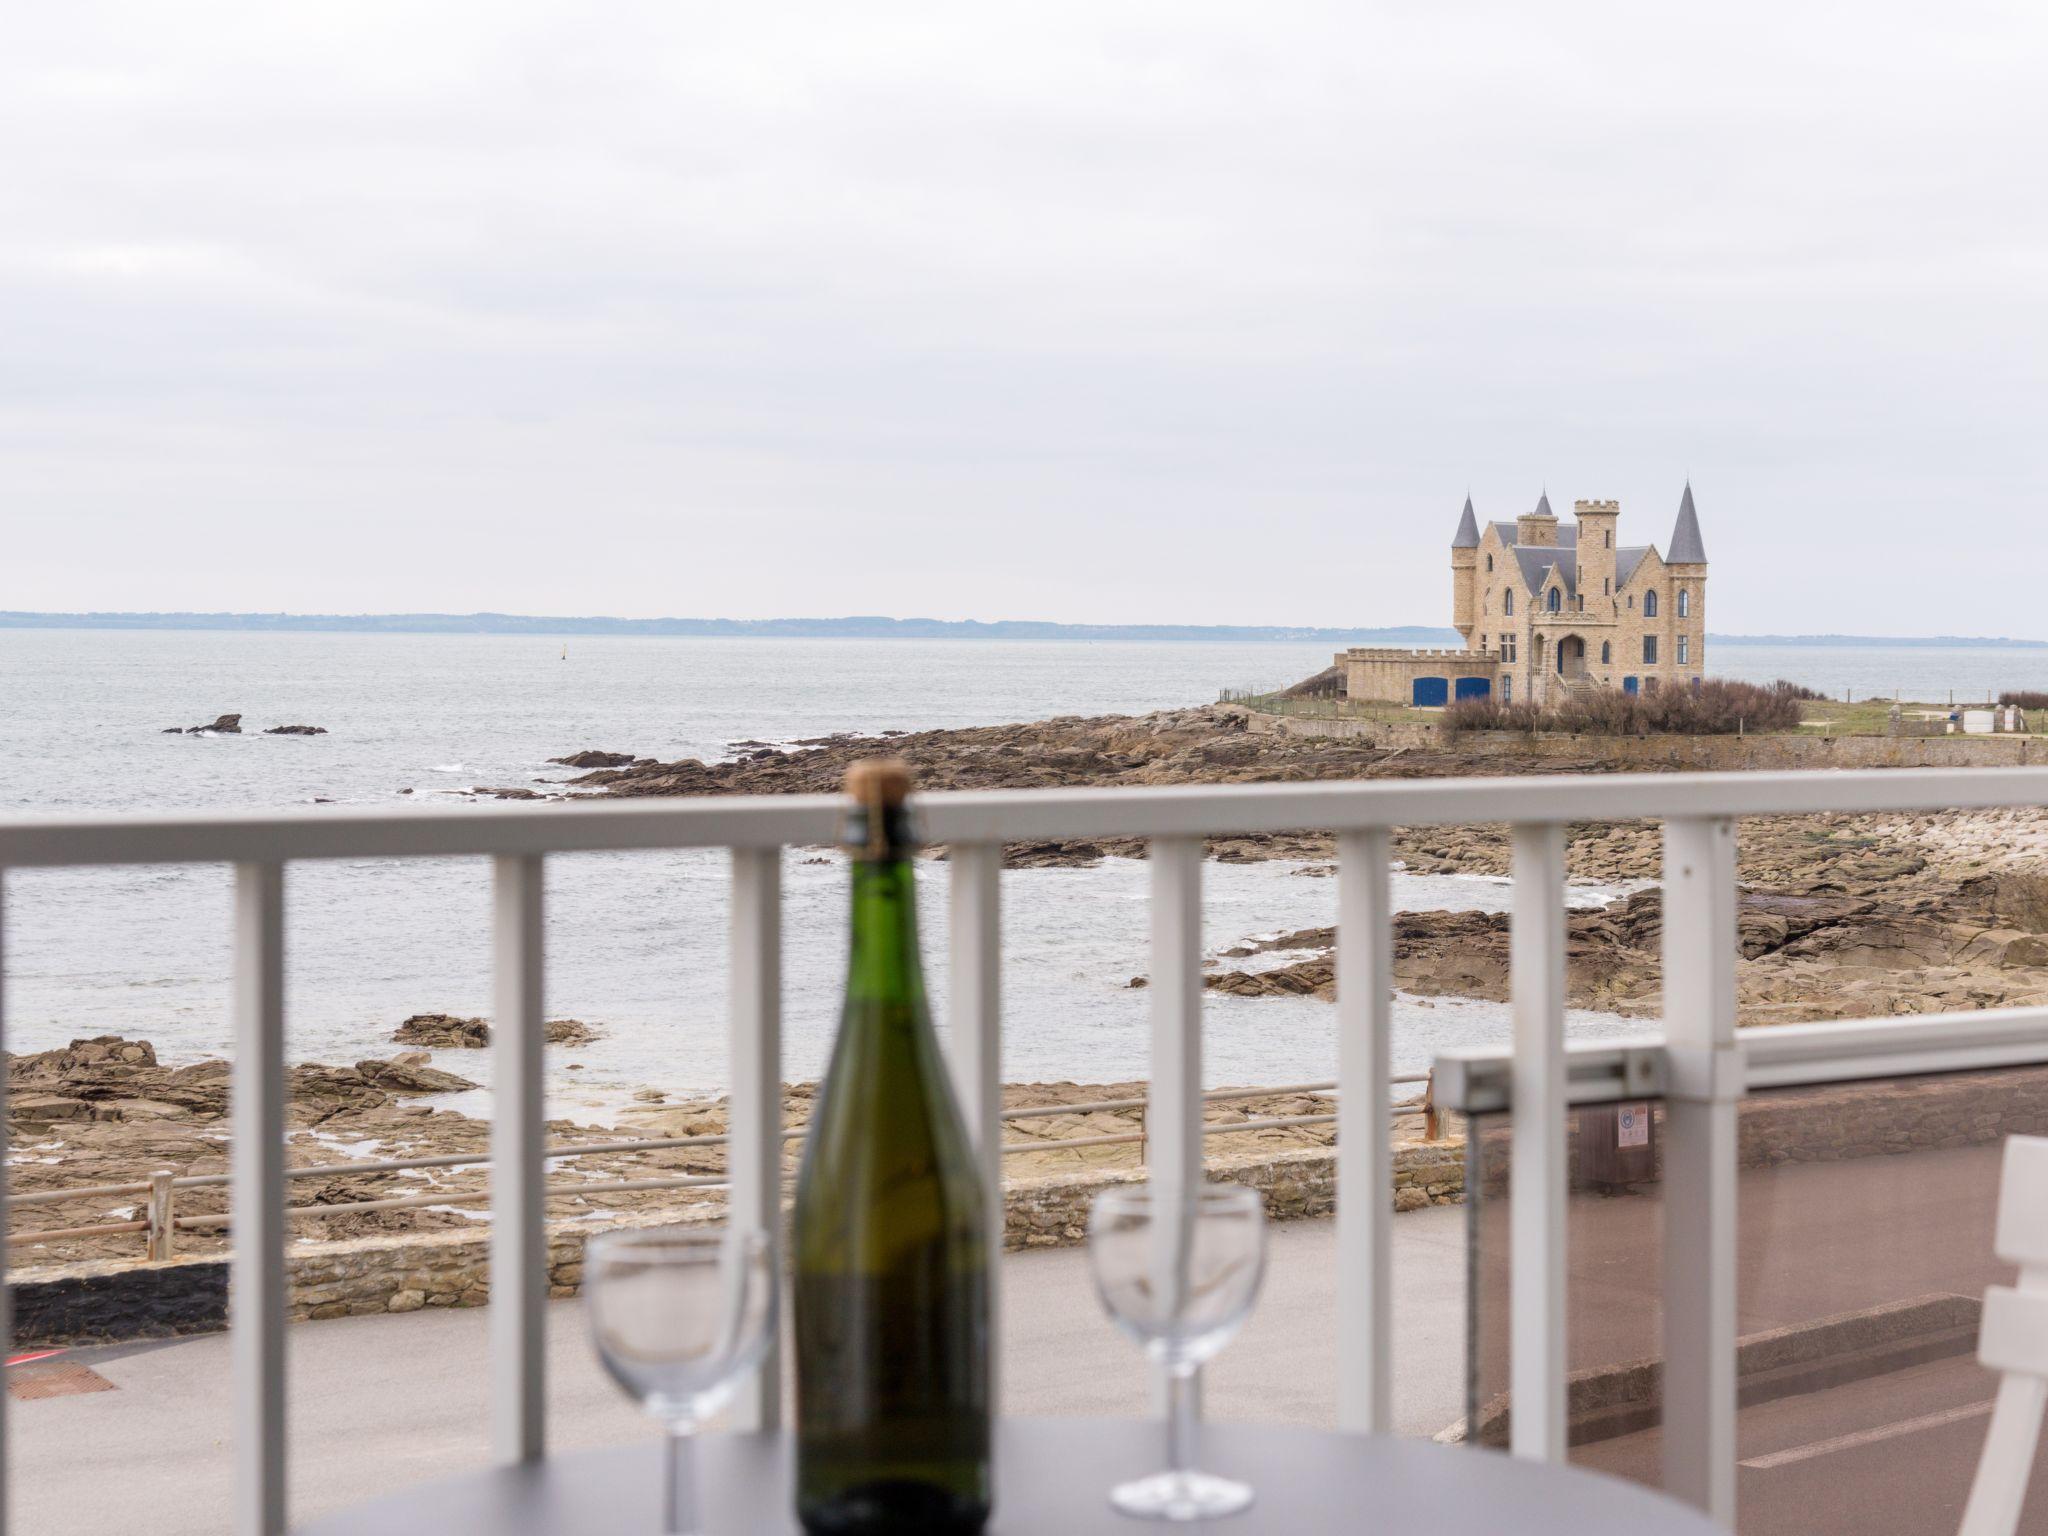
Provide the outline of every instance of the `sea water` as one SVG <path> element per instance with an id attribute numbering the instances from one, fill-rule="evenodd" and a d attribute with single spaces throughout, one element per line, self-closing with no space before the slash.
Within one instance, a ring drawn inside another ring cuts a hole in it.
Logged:
<path id="1" fill-rule="evenodd" d="M 742 741 L 1000 723 L 1063 714 L 1129 713 L 1210 701 L 1220 687 L 1275 686 L 1328 664 L 1327 646 L 1278 644 L 435 636 L 0 630 L 0 815 L 427 805 L 468 813 L 470 786 L 536 786 L 573 776 L 546 759 L 588 747 L 716 761 Z M 599 1118 L 641 1088 L 715 1092 L 724 1086 L 728 859 L 720 852 L 567 855 L 548 862 L 548 1015 L 591 1021 L 605 1037 L 590 1047 L 549 1050 L 551 1112 Z M 198 866 L 10 873 L 6 886 L 9 1047 L 21 1052 L 107 1031 L 150 1039 L 170 1063 L 228 1053 L 229 872 Z M 393 1050 L 390 1032 L 410 1012 L 489 1013 L 489 876 L 484 860 L 338 860 L 292 866 L 288 876 L 288 1056 L 344 1063 Z M 1146 920 L 1145 865 L 1113 858 L 1094 868 L 1013 871 L 1003 878 L 1005 1074 L 1011 1080 L 1113 1081 L 1143 1076 L 1147 1059 Z M 786 1070 L 794 1080 L 818 1075 L 832 1034 L 844 957 L 844 870 L 831 850 L 794 850 L 785 858 Z M 1900 654 L 1729 646 L 1713 654 L 1714 672 L 1869 691 L 1883 671 L 1910 690 L 2048 685 L 2048 653 L 1910 649 Z M 1212 997 L 1205 1004 L 1205 1075 L 1213 1085 L 1305 1081 L 1334 1075 L 1334 1009 L 1319 1000 Z M 1204 940 L 1213 952 L 1251 936 L 1333 923 L 1335 883 L 1297 862 L 1207 866 Z M 1496 1003 L 1401 998 L 1395 1012 L 1396 1071 L 1422 1070 L 1443 1045 L 1506 1039 L 1508 1011 Z M 1503 910 L 1508 888 L 1499 880 L 1399 874 L 1399 907 Z M 943 1005 L 944 870 L 921 871 L 928 973 Z M 243 714 L 243 736 L 163 735 L 226 712 Z M 1575 1035 L 1636 1032 L 1635 1020 L 1574 1013 Z M 488 1052 L 442 1052 L 436 1064 L 487 1081 Z M 266 737 L 268 725 L 324 725 L 322 737 Z M 1597 905 L 1620 888 L 1583 887 L 1573 899 Z"/>

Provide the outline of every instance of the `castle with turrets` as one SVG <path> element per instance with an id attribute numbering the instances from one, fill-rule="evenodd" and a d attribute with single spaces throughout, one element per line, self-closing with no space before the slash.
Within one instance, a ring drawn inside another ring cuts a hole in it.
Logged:
<path id="1" fill-rule="evenodd" d="M 1544 493 L 1532 511 L 1510 521 L 1480 523 L 1468 495 L 1451 546 L 1453 624 L 1465 642 L 1465 650 L 1420 651 L 1372 647 L 1349 649 L 1336 657 L 1347 697 L 1430 707 L 1468 696 L 1553 704 L 1575 691 L 1610 687 L 1633 693 L 1694 686 L 1703 675 L 1707 560 L 1691 487 L 1686 485 L 1668 547 L 1620 545 L 1618 538 L 1619 506 L 1616 501 L 1577 500 L 1572 524 L 1561 524 Z"/>

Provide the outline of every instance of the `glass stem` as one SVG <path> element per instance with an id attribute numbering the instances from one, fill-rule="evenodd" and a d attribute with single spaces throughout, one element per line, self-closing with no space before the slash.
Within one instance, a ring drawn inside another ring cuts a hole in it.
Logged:
<path id="1" fill-rule="evenodd" d="M 671 1423 L 666 1437 L 665 1458 L 664 1536 L 695 1536 L 698 1526 L 692 1459 L 691 1432 L 690 1427 Z"/>
<path id="2" fill-rule="evenodd" d="M 1168 1469 L 1176 1474 L 1192 1470 L 1198 1399 L 1197 1370 L 1195 1366 L 1174 1364 L 1168 1370 Z"/>

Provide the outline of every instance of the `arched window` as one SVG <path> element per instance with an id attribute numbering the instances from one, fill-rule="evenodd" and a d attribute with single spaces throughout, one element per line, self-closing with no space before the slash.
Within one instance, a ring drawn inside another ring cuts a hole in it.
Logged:
<path id="1" fill-rule="evenodd" d="M 1490 574 L 1494 571 L 1494 557 L 1489 553 L 1486 558 L 1486 571 Z"/>
<path id="2" fill-rule="evenodd" d="M 1602 666 L 1611 664 L 1611 642 L 1603 642 L 1601 648 L 1601 662 Z"/>
<path id="3" fill-rule="evenodd" d="M 1646 617 L 1655 617 L 1658 613 L 1658 597 L 1656 591 L 1652 590 L 1644 594 L 1643 612 Z"/>
<path id="4" fill-rule="evenodd" d="M 1504 592 L 1504 607 L 1503 611 L 1505 615 L 1512 616 L 1514 612 L 1514 596 L 1511 589 Z"/>
<path id="5" fill-rule="evenodd" d="M 1553 587 L 1548 594 L 1546 607 L 1548 611 L 1553 613 L 1561 611 L 1562 605 L 1562 594 L 1560 589 Z"/>
<path id="6" fill-rule="evenodd" d="M 1678 594 L 1678 616 L 1682 618 L 1689 617 L 1691 610 L 1689 589 L 1681 589 Z"/>

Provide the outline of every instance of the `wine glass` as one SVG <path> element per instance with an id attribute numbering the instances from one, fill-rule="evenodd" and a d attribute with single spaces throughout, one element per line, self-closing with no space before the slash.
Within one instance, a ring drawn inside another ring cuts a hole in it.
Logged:
<path id="1" fill-rule="evenodd" d="M 1115 1323 L 1143 1345 L 1151 1361 L 1165 1369 L 1169 1384 L 1167 1470 L 1112 1489 L 1111 1504 L 1129 1516 L 1190 1522 L 1237 1513 L 1252 1504 L 1251 1487 L 1193 1469 L 1194 1372 L 1228 1343 L 1252 1309 L 1264 1270 L 1264 1210 L 1259 1192 L 1237 1185 L 1200 1184 L 1176 1198 L 1148 1183 L 1108 1188 L 1093 1201 L 1089 1226 L 1090 1255 L 1098 1293 Z"/>
<path id="2" fill-rule="evenodd" d="M 667 1429 L 664 1533 L 687 1536 L 696 1530 L 694 1483 L 688 1464 L 690 1435 L 727 1402 L 747 1372 L 760 1363 L 776 1330 L 779 1284 L 771 1238 L 759 1230 L 669 1227 L 613 1230 L 591 1238 L 585 1250 L 583 1278 L 594 1342 L 608 1374 Z"/>

